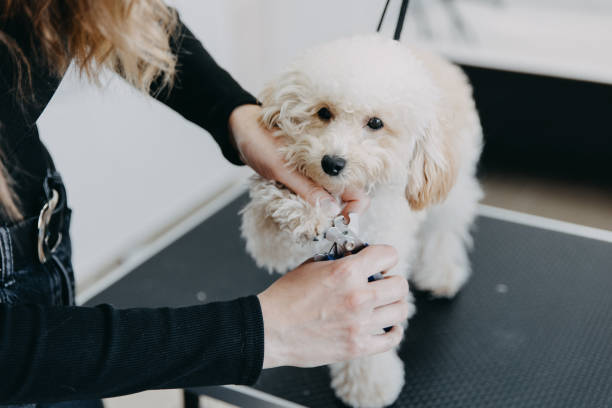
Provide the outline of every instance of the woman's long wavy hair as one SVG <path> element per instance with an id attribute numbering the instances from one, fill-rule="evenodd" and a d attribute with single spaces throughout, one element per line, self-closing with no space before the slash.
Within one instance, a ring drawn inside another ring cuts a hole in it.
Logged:
<path id="1" fill-rule="evenodd" d="M 170 46 L 171 37 L 176 33 L 177 23 L 176 13 L 165 5 L 162 0 L 0 0 L 0 52 L 7 52 L 14 64 L 16 97 L 25 100 L 35 98 L 31 85 L 31 64 L 42 65 L 61 77 L 73 60 L 79 72 L 97 84 L 101 72 L 108 69 L 117 72 L 138 89 L 148 93 L 153 81 L 161 80 L 164 85 L 171 86 L 177 60 Z M 19 200 L 15 195 L 0 152 L 0 212 L 14 220 L 19 220 L 22 216 L 19 210 Z M 36 53 L 28 60 L 15 40 L 8 34 L 2 31 L 3 22 L 14 17 L 29 24 L 30 40 Z"/>

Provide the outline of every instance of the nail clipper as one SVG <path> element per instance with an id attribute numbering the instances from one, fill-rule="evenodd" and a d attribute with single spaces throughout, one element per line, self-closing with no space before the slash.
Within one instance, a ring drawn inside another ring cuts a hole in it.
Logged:
<path id="1" fill-rule="evenodd" d="M 352 229 L 345 222 L 345 216 L 339 215 L 333 219 L 332 224 L 323 234 L 323 238 L 333 244 L 328 252 L 319 253 L 314 256 L 314 261 L 333 260 L 339 259 L 348 254 L 355 254 L 369 245 L 362 241 Z M 384 278 L 380 272 L 373 275 L 368 278 L 369 282 Z"/>
<path id="2" fill-rule="evenodd" d="M 322 261 L 339 259 L 349 254 L 355 254 L 369 245 L 362 241 L 352 229 L 345 222 L 345 216 L 339 215 L 333 219 L 332 226 L 325 231 L 322 238 L 332 243 L 332 245 L 329 251 L 317 254 L 313 256 L 314 261 Z M 368 282 L 379 280 L 383 278 L 383 274 L 379 272 L 368 277 Z M 383 331 L 388 332 L 392 328 L 387 326 Z"/>

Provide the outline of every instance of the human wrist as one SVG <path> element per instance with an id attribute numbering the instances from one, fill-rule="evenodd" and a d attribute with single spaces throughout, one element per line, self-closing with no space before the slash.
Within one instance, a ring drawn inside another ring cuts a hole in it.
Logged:
<path id="1" fill-rule="evenodd" d="M 263 369 L 277 367 L 287 365 L 288 360 L 284 351 L 283 343 L 280 339 L 282 338 L 278 329 L 278 320 L 275 314 L 274 308 L 270 307 L 269 300 L 265 292 L 256 296 L 259 300 L 263 318 L 264 326 L 264 348 Z"/>
<path id="2" fill-rule="evenodd" d="M 239 155 L 243 163 L 246 163 L 241 150 L 241 140 L 240 140 L 245 133 L 245 126 L 247 126 L 252 117 L 256 118 L 259 114 L 260 105 L 252 104 L 245 104 L 235 107 L 230 114 L 228 121 L 229 139 L 231 145 Z"/>

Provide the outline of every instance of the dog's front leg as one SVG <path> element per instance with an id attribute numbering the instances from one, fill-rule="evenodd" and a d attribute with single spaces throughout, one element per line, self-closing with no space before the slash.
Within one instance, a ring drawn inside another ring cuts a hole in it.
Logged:
<path id="1" fill-rule="evenodd" d="M 271 271 L 284 272 L 298 265 L 317 251 L 317 244 L 316 240 L 331 223 L 331 218 L 324 213 L 320 207 L 311 205 L 300 197 L 278 183 L 256 176 L 252 178 L 249 191 L 251 200 L 242 211 L 242 236 L 246 239 L 247 251 L 253 256 L 259 267 L 264 266 Z"/>
<path id="2" fill-rule="evenodd" d="M 335 392 L 336 396 L 349 406 L 356 408 L 380 408 L 390 405 L 396 401 L 404 385 L 404 370 L 403 363 L 394 349 L 386 352 L 349 361 L 330 365 L 331 385 Z"/>
<path id="3" fill-rule="evenodd" d="M 330 366 L 331 386 L 334 390 L 337 397 L 346 404 L 354 408 L 381 408 L 393 404 L 397 399 L 404 385 L 404 364 L 397 354 L 397 350 L 393 349 L 379 354 L 372 355 L 349 361 L 332 364 Z M 407 300 L 411 306 L 408 319 L 413 315 L 415 311 L 413 295 L 409 293 Z M 408 320 L 401 323 L 404 330 L 408 327 Z"/>

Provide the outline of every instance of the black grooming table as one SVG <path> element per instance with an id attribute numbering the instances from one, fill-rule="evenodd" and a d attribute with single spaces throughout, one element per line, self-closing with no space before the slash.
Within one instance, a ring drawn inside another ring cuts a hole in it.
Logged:
<path id="1" fill-rule="evenodd" d="M 455 300 L 436 300 L 423 293 L 417 293 L 417 314 L 411 321 L 401 351 L 406 371 L 406 383 L 396 407 L 612 407 L 612 243 L 480 216 L 476 223 L 475 247 L 472 253 L 473 277 Z M 246 196 L 241 196 L 91 300 L 88 304 L 111 303 L 118 307 L 149 306 L 180 306 L 205 301 L 224 300 L 260 292 L 276 278 L 257 268 L 246 252 L 238 231 L 239 219 L 236 212 L 246 203 Z M 255 389 L 306 406 L 317 407 L 344 406 L 334 398 L 326 367 L 311 369 L 281 368 L 263 371 Z"/>

